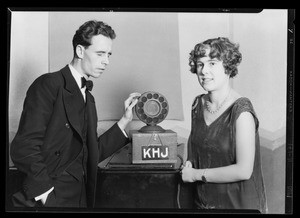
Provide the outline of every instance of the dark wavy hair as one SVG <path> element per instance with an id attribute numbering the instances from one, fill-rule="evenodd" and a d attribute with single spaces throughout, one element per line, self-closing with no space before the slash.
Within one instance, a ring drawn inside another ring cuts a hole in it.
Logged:
<path id="1" fill-rule="evenodd" d="M 77 45 L 81 45 L 85 47 L 87 47 L 91 45 L 91 38 L 96 35 L 100 34 L 107 37 L 111 39 L 115 39 L 116 35 L 114 31 L 110 26 L 105 23 L 101 21 L 94 20 L 90 20 L 81 25 L 73 37 L 72 41 L 74 54 L 76 54 L 76 49 Z"/>
<path id="2" fill-rule="evenodd" d="M 242 55 L 239 51 L 239 45 L 234 43 L 230 42 L 228 38 L 223 37 L 219 37 L 217 38 L 209 39 L 201 43 L 196 44 L 194 48 L 195 49 L 190 52 L 189 62 L 190 70 L 191 72 L 196 74 L 197 72 L 196 61 L 200 58 L 205 56 L 206 49 L 210 49 L 209 57 L 212 58 L 210 59 L 216 58 L 221 61 L 223 61 L 223 65 L 225 69 L 225 73 L 229 75 L 232 78 L 238 74 L 238 71 L 237 66 L 241 63 L 242 59 Z"/>

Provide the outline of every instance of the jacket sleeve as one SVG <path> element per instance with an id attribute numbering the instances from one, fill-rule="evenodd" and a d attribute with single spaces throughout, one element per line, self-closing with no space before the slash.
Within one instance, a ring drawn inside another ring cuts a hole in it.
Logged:
<path id="1" fill-rule="evenodd" d="M 115 123 L 112 127 L 102 134 L 98 139 L 98 145 L 100 153 L 99 158 L 99 162 L 103 161 L 105 159 L 110 156 L 115 152 L 128 143 L 129 143 L 129 139 L 127 138 L 119 127 L 117 123 Z"/>
<path id="2" fill-rule="evenodd" d="M 43 141 L 49 120 L 50 120 L 56 96 L 55 84 L 50 74 L 45 74 L 36 79 L 27 91 L 20 120 L 19 127 L 16 135 L 11 144 L 10 155 L 16 167 L 27 175 L 23 185 L 23 189 L 28 199 L 33 198 L 47 191 L 53 186 L 52 181 L 49 177 L 47 171 L 42 154 L 43 148 Z"/>

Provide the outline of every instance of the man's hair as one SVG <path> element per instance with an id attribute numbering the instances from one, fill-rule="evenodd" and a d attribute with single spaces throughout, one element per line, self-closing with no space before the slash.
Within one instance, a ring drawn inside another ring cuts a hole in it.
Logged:
<path id="1" fill-rule="evenodd" d="M 198 59 L 205 56 L 206 54 L 206 50 L 210 48 L 210 52 L 208 55 L 211 59 L 216 58 L 221 61 L 223 61 L 223 65 L 225 69 L 225 73 L 229 75 L 232 78 L 238 74 L 238 70 L 237 67 L 240 63 L 242 60 L 242 56 L 240 52 L 239 51 L 239 45 L 234 43 L 230 42 L 228 38 L 223 37 L 219 37 L 217 38 L 209 39 L 201 43 L 196 44 L 194 48 L 195 49 L 190 52 L 189 62 L 190 68 L 191 66 L 190 71 L 193 73 L 197 73 L 196 63 Z"/>
<path id="2" fill-rule="evenodd" d="M 105 23 L 101 21 L 94 20 L 90 20 L 81 25 L 75 34 L 72 41 L 74 54 L 76 54 L 76 49 L 77 45 L 81 45 L 85 47 L 87 47 L 91 45 L 91 38 L 96 35 L 102 35 L 107 37 L 111 39 L 115 39 L 116 35 L 114 31 L 110 26 Z"/>

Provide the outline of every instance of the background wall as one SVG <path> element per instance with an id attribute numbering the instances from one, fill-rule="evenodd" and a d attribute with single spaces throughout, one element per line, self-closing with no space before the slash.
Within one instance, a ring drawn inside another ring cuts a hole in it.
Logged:
<path id="1" fill-rule="evenodd" d="M 92 79 L 94 83 L 94 87 L 92 93 L 97 100 L 96 105 L 97 109 L 101 112 L 98 117 L 99 120 L 118 120 L 124 113 L 123 103 L 130 93 L 135 92 L 143 93 L 147 91 L 155 91 L 163 94 L 168 101 L 170 109 L 166 119 L 182 120 L 183 118 L 181 95 L 180 70 L 177 13 L 160 13 L 158 17 L 155 13 L 105 12 L 100 13 L 98 12 L 80 13 L 76 12 L 49 12 L 49 53 L 50 71 L 57 71 L 70 62 L 73 56 L 72 37 L 81 24 L 92 19 L 101 20 L 112 26 L 116 33 L 117 37 L 113 40 L 112 54 L 110 58 L 110 63 L 100 79 Z"/>
<path id="2" fill-rule="evenodd" d="M 44 12 L 13 12 L 11 22 L 11 48 L 9 83 L 9 132 L 16 132 L 18 125 L 26 92 L 31 83 L 40 75 L 48 72 L 49 68 L 48 47 L 49 43 L 48 32 L 48 13 Z"/>
<path id="3" fill-rule="evenodd" d="M 285 145 L 286 111 L 286 76 L 287 10 L 265 10 L 259 14 L 193 13 L 172 13 L 172 19 L 167 21 L 178 24 L 178 33 L 171 36 L 178 40 L 168 44 L 169 47 L 177 47 L 179 54 L 173 54 L 180 58 L 178 64 L 180 83 L 178 87 L 182 97 L 183 120 L 167 120 L 162 122 L 161 126 L 166 129 L 172 129 L 178 133 L 178 143 L 186 143 L 189 134 L 191 122 L 190 115 L 190 110 L 194 97 L 204 92 L 193 75 L 189 72 L 188 57 L 195 44 L 212 37 L 225 36 L 240 44 L 240 49 L 243 55 L 243 60 L 239 68 L 239 74 L 232 82 L 233 87 L 242 94 L 250 98 L 253 104 L 260 122 L 261 150 L 264 175 L 269 209 L 269 213 L 284 213 L 285 195 Z M 54 33 L 63 29 L 61 25 L 56 25 L 56 28 L 49 31 L 51 24 L 50 14 L 46 12 L 13 12 L 12 19 L 10 80 L 9 113 L 9 124 L 10 142 L 17 129 L 26 90 L 36 77 L 53 69 L 61 66 L 52 66 L 49 55 L 50 38 Z M 99 135 L 112 125 L 114 121 L 99 122 L 98 129 Z M 134 121 L 128 126 L 128 130 L 141 128 L 144 124 L 140 121 Z M 118 36 L 118 46 L 122 46 L 122 38 L 132 34 L 128 32 Z M 73 23 L 74 19 L 69 18 L 67 22 L 70 26 L 79 27 Z M 131 64 L 126 58 L 126 63 L 136 67 L 140 65 L 133 60 Z M 101 78 L 96 82 L 103 83 L 108 81 L 109 75 L 105 78 Z M 124 65 L 121 58 L 109 67 L 120 64 Z M 88 13 L 76 12 L 81 18 L 86 17 Z M 155 16 L 159 20 L 161 14 L 156 12 Z M 156 57 L 156 53 L 154 52 L 149 57 Z M 101 108 L 98 108 L 97 112 L 101 114 Z M 66 60 L 72 59 L 69 54 Z M 164 31 L 168 32 L 167 24 Z M 71 43 L 65 46 L 71 47 Z M 118 47 L 114 44 L 114 50 Z M 63 65 L 67 64 L 64 60 Z"/>

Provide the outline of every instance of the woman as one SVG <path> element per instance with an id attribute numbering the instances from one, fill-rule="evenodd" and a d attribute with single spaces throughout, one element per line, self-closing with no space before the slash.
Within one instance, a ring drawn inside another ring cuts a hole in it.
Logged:
<path id="1" fill-rule="evenodd" d="M 190 54 L 189 64 L 191 68 L 191 72 L 197 75 L 198 80 L 200 84 L 207 93 L 197 96 L 194 101 L 192 107 L 192 126 L 188 146 L 188 158 L 181 170 L 183 182 L 195 182 L 195 206 L 200 209 L 253 209 L 258 210 L 262 213 L 266 213 L 266 203 L 265 192 L 261 168 L 259 135 L 258 132 L 259 122 L 252 105 L 249 99 L 238 94 L 230 85 L 230 79 L 237 75 L 238 72 L 237 67 L 242 60 L 242 56 L 238 49 L 238 45 L 231 42 L 226 38 L 220 38 L 210 39 L 196 45 Z"/>

